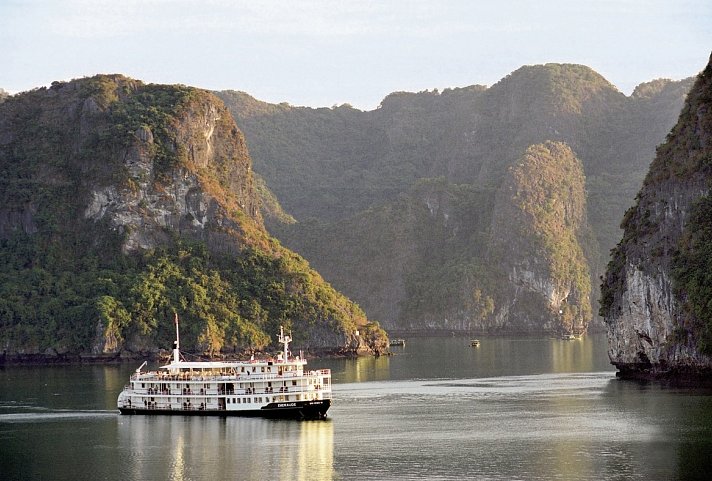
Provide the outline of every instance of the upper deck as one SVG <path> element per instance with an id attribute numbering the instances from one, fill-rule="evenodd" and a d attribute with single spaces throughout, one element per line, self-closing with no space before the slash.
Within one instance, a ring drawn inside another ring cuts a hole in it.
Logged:
<path id="1" fill-rule="evenodd" d="M 161 366 L 159 371 L 142 372 L 138 371 L 131 376 L 132 381 L 166 381 L 170 380 L 183 381 L 228 381 L 239 380 L 243 381 L 256 380 L 272 380 L 288 378 L 320 376 L 330 376 L 330 370 L 326 369 L 307 371 L 303 368 L 308 362 L 297 357 L 288 361 L 276 360 L 230 361 L 185 361 L 173 362 L 165 366 Z"/>

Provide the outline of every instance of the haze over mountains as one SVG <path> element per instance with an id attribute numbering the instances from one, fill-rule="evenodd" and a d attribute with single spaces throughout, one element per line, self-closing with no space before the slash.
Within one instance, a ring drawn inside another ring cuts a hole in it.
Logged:
<path id="1" fill-rule="evenodd" d="M 0 157 L 4 202 L 0 214 L 2 346 L 9 354 L 63 354 L 125 355 L 169 345 L 173 309 L 187 321 L 186 341 L 197 352 L 212 353 L 265 347 L 278 324 L 294 325 L 306 346 L 381 351 L 387 338 L 373 318 L 388 328 L 410 331 L 580 332 L 603 324 L 596 318 L 599 276 L 620 236 L 619 222 L 635 195 L 659 144 L 675 121 L 692 81 L 657 80 L 640 85 L 627 97 L 590 68 L 578 65 L 547 64 L 520 68 L 494 85 L 388 95 L 377 110 L 365 112 L 347 106 L 317 109 L 268 104 L 236 91 L 219 92 L 237 124 L 212 94 L 182 86 L 146 85 L 119 75 L 76 80 L 0 99 Z M 336 292 L 317 272 L 366 311 Z M 282 247 L 270 234 L 309 261 Z"/>
<path id="2" fill-rule="evenodd" d="M 543 332 L 585 328 L 597 310 L 598 282 L 610 250 L 620 239 L 619 221 L 633 199 L 659 144 L 674 124 L 693 79 L 679 81 L 657 80 L 641 84 L 628 97 L 591 69 L 581 65 L 549 64 L 522 67 L 489 88 L 480 86 L 414 93 L 392 93 L 375 111 L 363 112 L 347 106 L 317 109 L 268 104 L 236 91 L 218 92 L 245 134 L 256 170 L 296 224 L 267 217 L 268 228 L 289 247 L 304 255 L 319 272 L 388 328 Z M 516 176 L 516 168 L 525 164 L 528 149 L 545 150 L 554 164 L 574 166 L 580 161 L 583 190 L 576 189 L 578 176 L 552 171 L 538 186 L 526 184 L 526 176 Z M 519 207 L 528 214 L 502 220 L 500 215 L 514 199 L 501 192 L 504 187 L 528 197 L 527 204 Z M 494 253 L 525 231 L 536 238 L 519 244 L 516 257 L 504 263 Z M 548 234 L 535 230 L 549 218 L 561 223 Z M 557 185 L 568 185 L 570 190 L 549 196 Z M 584 211 L 572 218 L 571 209 Z"/>

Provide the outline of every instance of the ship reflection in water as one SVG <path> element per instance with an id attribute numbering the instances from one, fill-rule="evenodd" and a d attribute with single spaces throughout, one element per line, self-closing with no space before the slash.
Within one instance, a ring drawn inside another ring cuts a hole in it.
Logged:
<path id="1" fill-rule="evenodd" d="M 330 480 L 334 478 L 333 425 L 331 421 L 309 421 L 299 422 L 262 419 L 227 418 L 149 417 L 119 417 L 118 446 L 141 446 L 125 454 L 125 472 L 128 479 L 170 479 L 175 481 L 229 479 L 289 479 Z"/>

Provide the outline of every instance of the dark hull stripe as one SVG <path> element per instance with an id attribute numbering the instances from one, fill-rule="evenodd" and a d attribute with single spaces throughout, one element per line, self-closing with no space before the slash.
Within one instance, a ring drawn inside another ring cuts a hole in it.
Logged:
<path id="1" fill-rule="evenodd" d="M 287 419 L 326 419 L 326 413 L 330 406 L 330 400 L 323 400 L 321 401 L 309 401 L 293 402 L 271 403 L 264 407 L 259 409 L 249 410 L 237 410 L 233 411 L 225 410 L 180 410 L 154 409 L 119 407 L 120 414 L 135 415 L 175 415 L 198 416 L 222 416 L 257 417 Z"/>

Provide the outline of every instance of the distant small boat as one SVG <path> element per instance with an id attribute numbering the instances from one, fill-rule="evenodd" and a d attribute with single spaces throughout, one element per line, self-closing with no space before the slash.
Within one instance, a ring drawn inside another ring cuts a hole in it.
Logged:
<path id="1" fill-rule="evenodd" d="M 570 334 L 566 334 L 562 335 L 561 339 L 564 340 L 576 340 L 577 338 L 574 334 L 568 333 Z"/>
<path id="2" fill-rule="evenodd" d="M 476 339 L 472 339 L 471 341 L 470 339 L 470 346 L 473 347 L 479 347 L 480 343 L 480 340 Z"/>
<path id="3" fill-rule="evenodd" d="M 406 342 L 405 339 L 391 339 L 389 345 L 392 346 L 398 346 L 405 347 Z"/>

